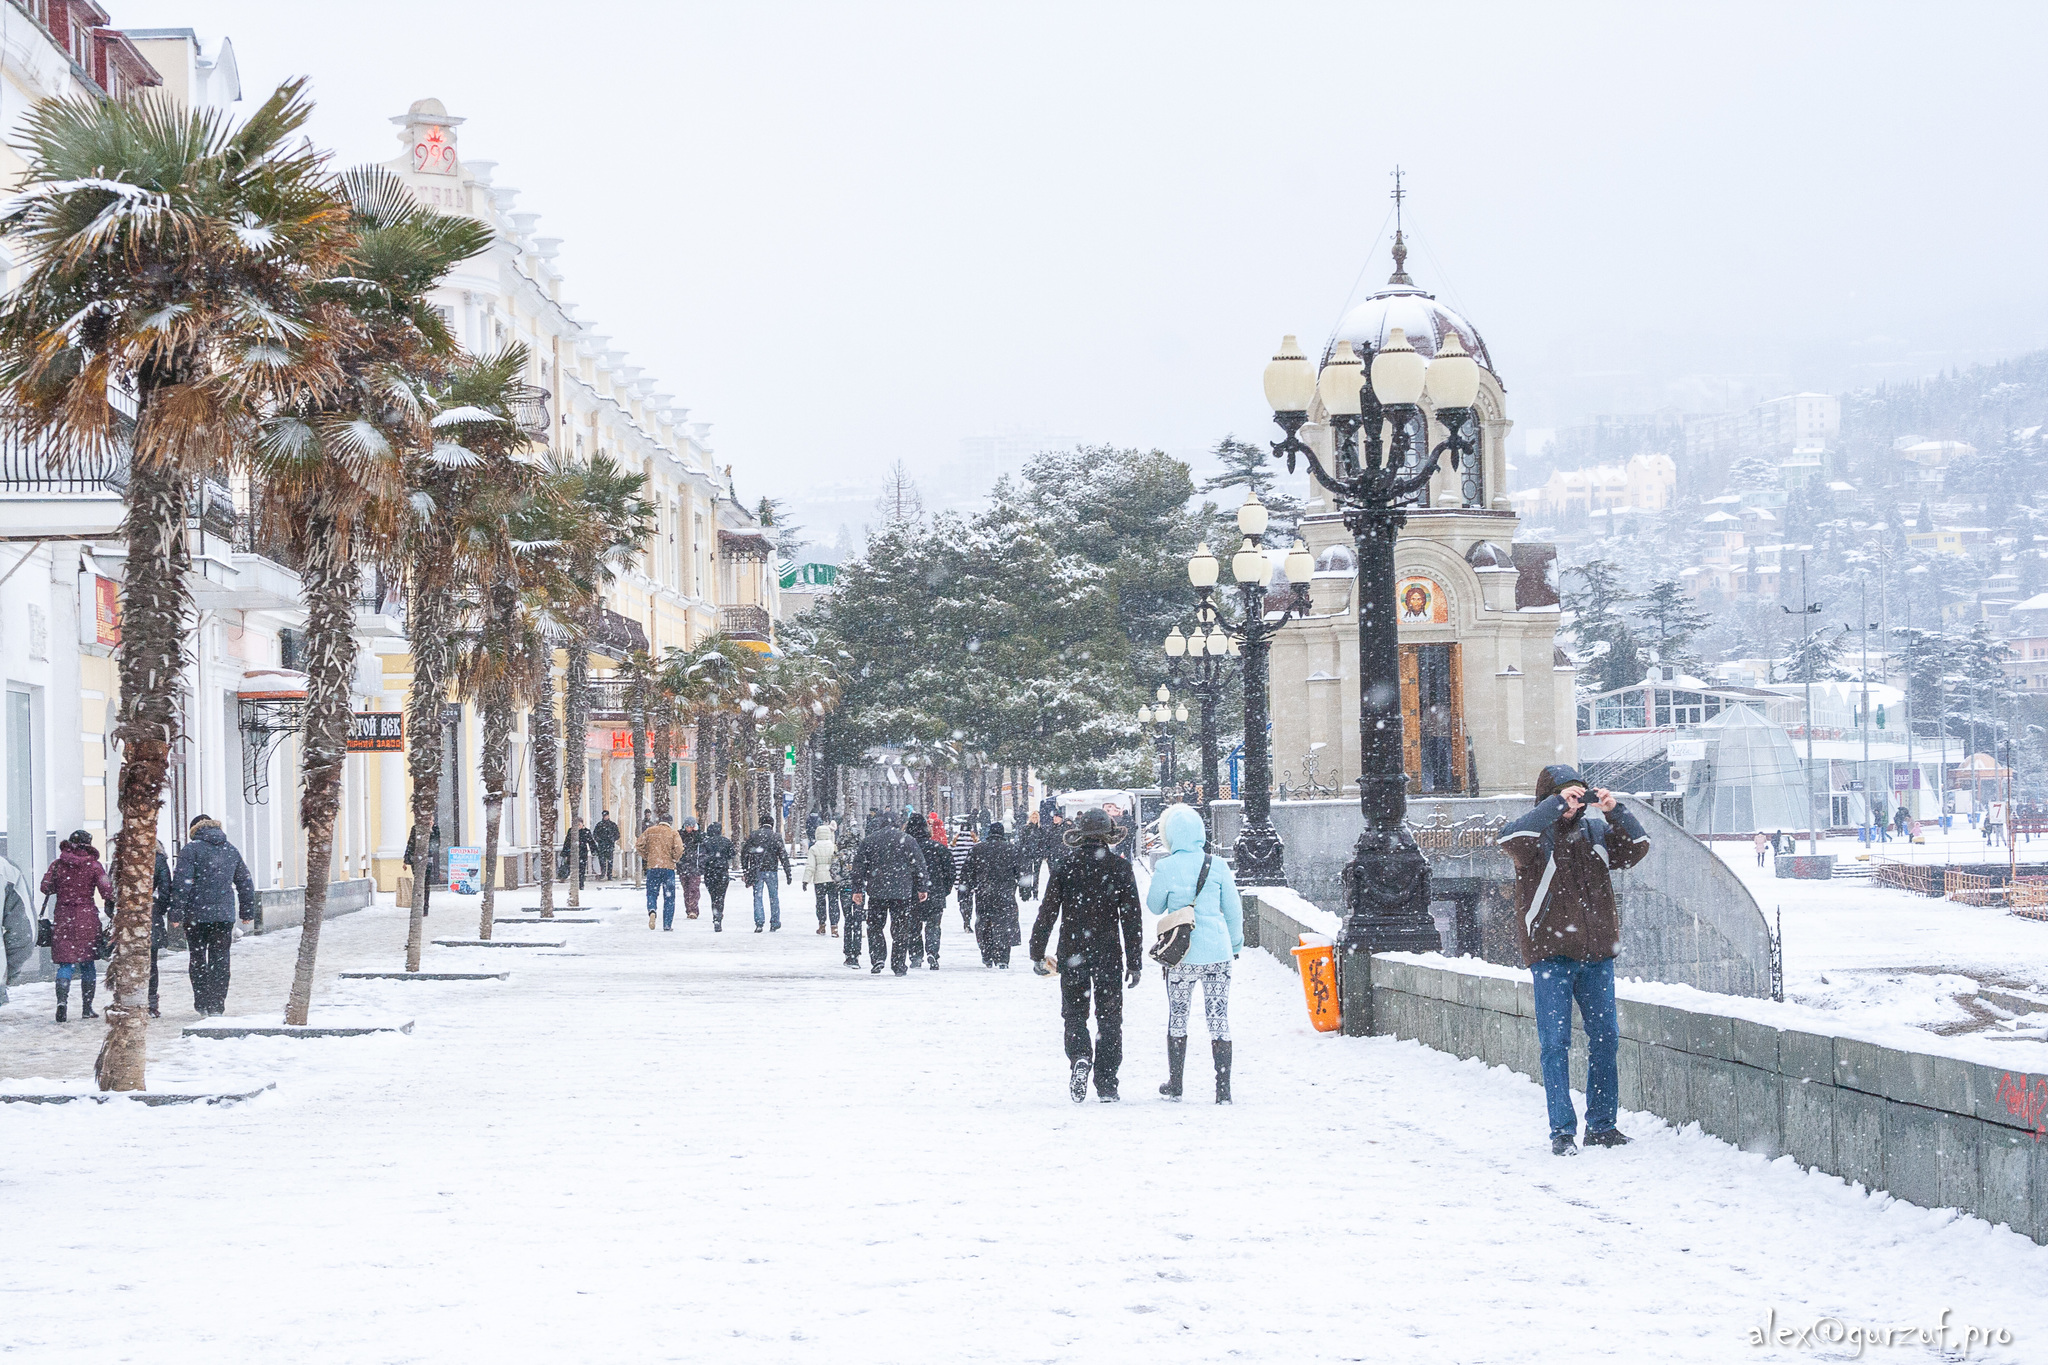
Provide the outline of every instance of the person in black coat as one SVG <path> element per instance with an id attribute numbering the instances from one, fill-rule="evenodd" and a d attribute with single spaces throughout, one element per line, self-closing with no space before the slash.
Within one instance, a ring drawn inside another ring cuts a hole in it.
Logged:
<path id="1" fill-rule="evenodd" d="M 158 954 L 169 945 L 169 928 L 168 917 L 172 896 L 172 871 L 166 851 L 160 840 L 152 839 L 154 855 L 148 1008 L 149 1017 L 160 1017 L 160 982 Z M 117 864 L 120 850 L 126 834 L 125 829 L 110 840 L 110 863 Z"/>
<path id="2" fill-rule="evenodd" d="M 687 919 L 694 920 L 699 918 L 703 878 L 702 844 L 705 836 L 694 817 L 684 818 L 678 833 L 683 845 L 683 851 L 677 862 L 676 873 L 682 889 Z"/>
<path id="3" fill-rule="evenodd" d="M 882 972 L 885 958 L 897 976 L 906 975 L 909 940 L 917 931 L 912 908 L 927 899 L 931 886 L 930 865 L 919 842 L 902 829 L 895 828 L 887 814 L 875 815 L 853 861 L 849 883 L 854 906 L 864 912 L 873 975 Z"/>
<path id="4" fill-rule="evenodd" d="M 1080 814 L 1067 838 L 1070 854 L 1056 863 L 1031 935 L 1030 952 L 1037 975 L 1060 974 L 1066 1054 L 1070 1062 L 1070 1097 L 1077 1103 L 1084 1101 L 1092 1072 L 1098 1097 L 1105 1102 L 1117 1102 L 1117 1074 L 1122 1058 L 1122 988 L 1134 989 L 1142 978 L 1143 925 L 1140 900 L 1130 862 L 1109 848 L 1123 833 L 1101 809 L 1089 809 Z M 1045 957 L 1055 923 L 1060 929 L 1057 961 Z M 1097 1035 L 1092 1048 L 1087 1020 L 1092 995 Z"/>
<path id="5" fill-rule="evenodd" d="M 764 890 L 768 903 L 768 913 L 765 921 L 770 931 L 780 931 L 779 884 L 775 876 L 779 865 L 784 883 L 793 879 L 793 869 L 785 846 L 774 826 L 772 817 L 763 815 L 757 829 L 747 837 L 740 850 L 740 857 L 743 879 L 752 892 L 756 933 L 764 931 Z"/>
<path id="6" fill-rule="evenodd" d="M 976 910 L 975 931 L 984 966 L 1008 969 L 1011 950 L 1021 941 L 1018 906 L 1023 865 L 1017 844 L 1008 839 L 1001 823 L 990 823 L 987 834 L 968 854 L 961 870 L 961 895 L 971 897 Z"/>
<path id="7" fill-rule="evenodd" d="M 598 864 L 600 878 L 610 880 L 614 875 L 614 861 L 615 851 L 621 837 L 621 829 L 607 811 L 601 811 L 601 819 L 591 832 L 592 847 Z"/>
<path id="8" fill-rule="evenodd" d="M 910 965 L 914 967 L 927 960 L 930 969 L 937 971 L 946 901 L 954 886 L 956 873 L 950 849 L 932 838 L 929 821 L 914 814 L 905 824 L 905 833 L 917 843 L 926 863 L 930 890 L 929 898 L 920 900 L 912 909 L 912 933 L 909 948 Z"/>
<path id="9" fill-rule="evenodd" d="M 723 834 L 721 822 L 712 821 L 707 827 L 698 848 L 698 854 L 701 860 L 703 886 L 708 893 L 713 913 L 714 931 L 721 932 L 727 888 L 736 851 L 733 842 Z"/>
<path id="10" fill-rule="evenodd" d="M 188 967 L 193 986 L 195 1009 L 202 1016 L 224 1015 L 231 974 L 230 952 L 236 918 L 246 923 L 255 921 L 259 900 L 250 874 L 238 850 L 228 840 L 218 820 L 200 814 L 189 826 L 191 838 L 178 855 L 167 919 L 184 926 L 188 942 Z"/>

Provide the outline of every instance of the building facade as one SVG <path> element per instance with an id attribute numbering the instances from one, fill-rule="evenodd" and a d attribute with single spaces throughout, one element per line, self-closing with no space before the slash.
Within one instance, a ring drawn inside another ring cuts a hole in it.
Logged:
<path id="1" fill-rule="evenodd" d="M 1482 338 L 1470 322 L 1409 282 L 1398 241 L 1395 273 L 1387 286 L 1348 314 L 1335 333 L 1368 359 L 1397 327 L 1427 357 L 1453 332 L 1482 366 L 1477 411 L 1480 450 L 1465 470 L 1438 469 L 1423 505 L 1411 511 L 1395 548 L 1406 769 L 1411 794 L 1509 794 L 1530 790 L 1539 768 L 1577 756 L 1572 704 L 1575 669 L 1557 648 L 1559 601 L 1554 547 L 1514 541 L 1520 521 L 1506 491 L 1506 394 Z M 1299 531 L 1316 560 L 1306 613 L 1274 637 L 1271 659 L 1272 747 L 1275 776 L 1311 768 L 1352 794 L 1361 765 L 1356 552 L 1339 512 L 1320 488 L 1314 488 Z M 1318 404 L 1301 434 L 1329 462 L 1333 435 Z M 1428 429 L 1431 443 L 1443 437 L 1432 413 Z"/>

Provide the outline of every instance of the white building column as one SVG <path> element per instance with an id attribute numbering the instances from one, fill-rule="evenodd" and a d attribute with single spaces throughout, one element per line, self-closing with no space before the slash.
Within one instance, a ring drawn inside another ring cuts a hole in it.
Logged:
<path id="1" fill-rule="evenodd" d="M 410 826 L 406 797 L 405 755 L 401 753 L 382 753 L 375 758 L 379 769 L 379 837 L 374 855 L 378 859 L 402 859 Z M 404 694 L 386 692 L 382 705 L 385 710 L 400 711 L 404 709 Z"/>

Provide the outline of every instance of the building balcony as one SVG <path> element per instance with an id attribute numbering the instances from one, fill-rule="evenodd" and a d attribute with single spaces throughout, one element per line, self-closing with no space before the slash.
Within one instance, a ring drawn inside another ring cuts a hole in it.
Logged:
<path id="1" fill-rule="evenodd" d="M 718 616 L 720 633 L 741 643 L 766 645 L 773 644 L 772 619 L 766 608 L 750 605 L 720 606 Z"/>
<path id="2" fill-rule="evenodd" d="M 600 608 L 589 636 L 589 643 L 592 649 L 622 664 L 633 653 L 646 653 L 650 646 L 644 629 L 639 622 L 606 608 Z"/>
<path id="3" fill-rule="evenodd" d="M 123 520 L 130 459 L 125 450 L 77 459 L 58 458 L 48 440 L 27 441 L 17 429 L 0 429 L 0 536 L 18 538 L 84 539 L 118 534 Z"/>

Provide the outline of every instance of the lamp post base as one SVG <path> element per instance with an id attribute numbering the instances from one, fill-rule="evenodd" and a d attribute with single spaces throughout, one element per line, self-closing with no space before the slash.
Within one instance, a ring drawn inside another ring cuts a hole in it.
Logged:
<path id="1" fill-rule="evenodd" d="M 1338 945 L 1345 951 L 1381 952 L 1388 951 L 1441 952 L 1442 941 L 1429 912 L 1431 872 L 1427 860 L 1404 827 L 1390 831 L 1369 828 L 1361 833 L 1352 858 L 1341 874 L 1348 910 Z"/>
<path id="2" fill-rule="evenodd" d="M 1286 886 L 1283 844 L 1269 820 L 1254 818 L 1242 827 L 1232 852 L 1234 879 L 1238 886 Z"/>

